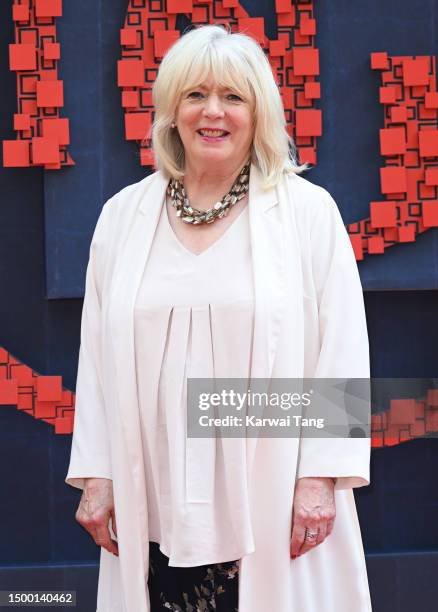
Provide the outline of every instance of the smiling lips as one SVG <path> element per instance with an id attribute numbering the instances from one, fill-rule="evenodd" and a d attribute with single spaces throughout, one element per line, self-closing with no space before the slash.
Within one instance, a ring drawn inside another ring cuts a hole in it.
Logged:
<path id="1" fill-rule="evenodd" d="M 223 137 L 229 134 L 229 132 L 224 130 L 212 129 L 201 129 L 197 131 L 200 135 L 208 137 Z"/>

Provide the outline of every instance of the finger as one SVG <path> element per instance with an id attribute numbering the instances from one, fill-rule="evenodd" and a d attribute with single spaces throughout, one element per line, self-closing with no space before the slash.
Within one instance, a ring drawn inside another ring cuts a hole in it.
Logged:
<path id="1" fill-rule="evenodd" d="M 101 546 L 111 553 L 118 555 L 118 545 L 116 541 L 111 538 L 108 525 L 104 526 L 102 525 L 96 527 L 96 536 L 95 541 L 97 545 Z"/>
<path id="2" fill-rule="evenodd" d="M 91 520 L 87 518 L 84 522 L 81 522 L 81 525 L 87 532 L 91 537 L 96 544 L 97 533 L 95 525 L 91 522 Z"/>
<path id="3" fill-rule="evenodd" d="M 290 554 L 291 558 L 295 558 L 299 553 L 301 547 L 304 541 L 304 537 L 305 529 L 304 523 L 296 516 L 294 518 L 290 546 Z"/>
<path id="4" fill-rule="evenodd" d="M 299 550 L 299 554 L 301 555 L 315 548 L 318 536 L 319 530 L 319 521 L 314 519 L 308 519 L 306 526 L 308 531 L 305 530 L 302 546 Z M 306 537 L 307 533 L 316 534 L 316 537 L 310 538 Z"/>
<path id="5" fill-rule="evenodd" d="M 117 532 L 116 518 L 115 514 L 115 510 L 112 510 L 111 513 L 111 523 L 112 529 L 116 537 L 118 537 Z"/>
<path id="6" fill-rule="evenodd" d="M 327 536 L 327 520 L 323 520 L 319 523 L 318 530 L 318 535 L 316 541 L 316 546 L 320 545 L 323 542 Z"/>

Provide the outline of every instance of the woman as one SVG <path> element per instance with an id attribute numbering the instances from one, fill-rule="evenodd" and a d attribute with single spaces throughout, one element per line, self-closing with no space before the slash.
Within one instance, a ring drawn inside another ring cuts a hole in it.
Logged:
<path id="1" fill-rule="evenodd" d="M 152 136 L 158 171 L 115 195 L 104 206 L 95 229 L 87 272 L 76 395 L 75 425 L 67 483 L 84 490 L 76 517 L 101 547 L 97 612 L 179 610 L 345 612 L 371 610 L 365 563 L 352 488 L 369 484 L 369 439 L 264 438 L 200 440 L 185 437 L 187 378 L 369 378 L 368 342 L 361 284 L 351 246 L 338 209 L 328 192 L 298 176 L 303 167 L 294 163 L 280 96 L 266 56 L 251 38 L 207 25 L 185 34 L 164 56 L 154 87 L 155 117 Z"/>

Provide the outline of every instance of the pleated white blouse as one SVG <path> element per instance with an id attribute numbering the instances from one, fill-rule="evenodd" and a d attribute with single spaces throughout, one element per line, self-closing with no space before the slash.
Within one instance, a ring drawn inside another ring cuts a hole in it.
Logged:
<path id="1" fill-rule="evenodd" d="M 149 539 L 160 544 L 160 550 L 169 557 L 171 566 L 187 567 L 236 560 L 254 551 L 248 493 L 245 438 L 214 438 L 195 439 L 186 437 L 186 416 L 187 377 L 249 378 L 254 318 L 254 294 L 247 204 L 218 240 L 200 254 L 194 254 L 182 244 L 170 225 L 166 203 L 164 202 L 136 301 L 135 310 L 135 346 L 136 368 L 148 503 Z"/>

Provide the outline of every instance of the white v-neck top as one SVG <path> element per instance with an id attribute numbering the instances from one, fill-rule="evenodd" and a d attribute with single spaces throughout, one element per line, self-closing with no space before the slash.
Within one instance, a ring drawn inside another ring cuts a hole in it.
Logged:
<path id="1" fill-rule="evenodd" d="M 254 551 L 247 482 L 246 443 L 245 438 L 186 438 L 187 406 L 187 378 L 249 378 L 254 320 L 254 290 L 249 231 L 248 204 L 215 243 L 198 255 L 191 252 L 179 240 L 171 227 L 165 201 L 161 213 L 137 297 L 134 314 L 136 368 L 148 503 L 149 539 L 160 544 L 160 549 L 170 560 L 168 565 L 186 567 L 236 560 Z"/>

